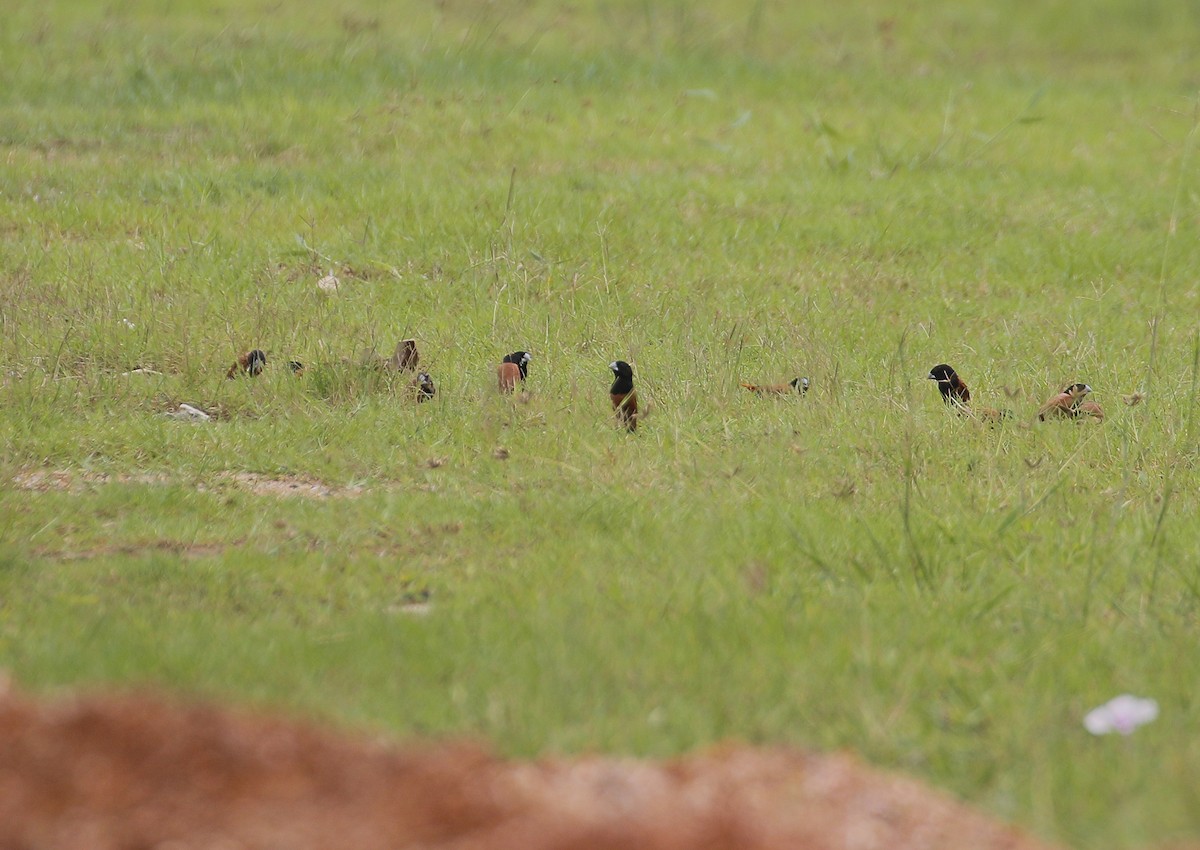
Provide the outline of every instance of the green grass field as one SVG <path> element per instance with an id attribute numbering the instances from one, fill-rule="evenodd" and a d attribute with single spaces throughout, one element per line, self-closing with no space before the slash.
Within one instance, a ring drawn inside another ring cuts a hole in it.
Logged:
<path id="1" fill-rule="evenodd" d="M 1095 849 L 1200 837 L 1200 537 L 1197 450 L 1200 14 L 1181 0 L 821 4 L 490 1 L 13 3 L 0 21 L 0 664 L 31 688 L 138 682 L 303 712 L 397 736 L 485 736 L 505 753 L 682 753 L 723 739 L 857 750 L 875 764 L 912 773 L 1048 838 Z M 416 335 L 440 395 L 421 407 L 353 361 Z M 1125 690 L 1159 700 L 1160 720 L 1126 739 L 1092 738 L 1080 724 L 1086 710 Z M 1015 410 L 1016 419 L 995 430 L 947 412 L 926 373 L 940 361 L 954 363 L 981 403 Z M 1030 422 L 1041 401 L 1075 379 L 1089 382 L 1109 416 L 1104 424 Z M 648 414 L 633 437 L 611 427 L 608 362 L 631 360 Z M 533 351 L 529 404 L 497 397 L 494 365 L 514 348 Z M 805 399 L 754 399 L 738 381 L 784 381 L 803 373 L 814 383 Z M 258 493 L 244 476 L 329 487 L 328 499 Z M 233 356 L 258 346 L 271 358 L 260 379 L 224 380 Z M 160 415 L 184 401 L 221 414 L 212 424 L 181 423 Z M 328 298 L 315 285 L 331 269 L 342 289 Z M 310 366 L 298 380 L 284 366 L 293 357 Z"/>

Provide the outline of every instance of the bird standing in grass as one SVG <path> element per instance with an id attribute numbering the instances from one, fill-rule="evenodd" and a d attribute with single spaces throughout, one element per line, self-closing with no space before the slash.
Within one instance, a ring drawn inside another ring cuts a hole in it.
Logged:
<path id="1" fill-rule="evenodd" d="M 1012 417 L 1009 411 L 986 407 L 972 408 L 970 391 L 967 385 L 959 376 L 953 367 L 943 363 L 932 368 L 927 377 L 937 382 L 938 389 L 944 402 L 962 415 L 972 416 L 993 424 Z"/>
<path id="2" fill-rule="evenodd" d="M 936 381 L 938 389 L 945 403 L 960 410 L 966 409 L 970 401 L 970 393 L 966 383 L 961 380 L 954 368 L 946 364 L 938 364 L 929 371 L 928 379 Z"/>
<path id="3" fill-rule="evenodd" d="M 754 393 L 762 395 L 767 394 L 785 395 L 794 392 L 803 395 L 809 390 L 809 379 L 805 377 L 798 377 L 785 384 L 778 384 L 760 385 L 748 383 L 741 383 L 741 386 Z"/>
<path id="4" fill-rule="evenodd" d="M 265 353 L 259 349 L 254 349 L 239 356 L 227 372 L 227 379 L 233 379 L 239 374 L 247 374 L 255 378 L 261 373 L 267 361 Z"/>
<path id="5" fill-rule="evenodd" d="M 415 339 L 402 339 L 397 345 L 395 351 L 388 365 L 397 371 L 405 371 L 416 370 L 420 360 Z"/>
<path id="6" fill-rule="evenodd" d="M 423 403 L 433 399 L 436 393 L 436 388 L 432 379 L 428 372 L 418 372 L 410 383 L 410 388 L 414 395 L 417 403 Z"/>
<path id="7" fill-rule="evenodd" d="M 1078 406 L 1077 411 L 1079 418 L 1093 418 L 1100 422 L 1104 421 L 1105 415 L 1102 408 L 1098 403 L 1090 401 L 1083 401 Z"/>
<path id="8" fill-rule="evenodd" d="M 638 416 L 638 402 L 633 383 L 633 373 L 632 368 L 627 362 L 618 360 L 609 365 L 610 370 L 614 373 L 615 379 L 610 389 L 610 397 L 617 423 L 631 432 L 636 431 Z"/>
<path id="9" fill-rule="evenodd" d="M 532 356 L 526 351 L 517 351 L 504 357 L 497 370 L 499 392 L 506 394 L 510 394 L 514 392 L 518 380 L 523 384 L 527 381 L 528 365 Z"/>
<path id="10" fill-rule="evenodd" d="M 1103 411 L 1097 403 L 1083 400 L 1093 389 L 1085 383 L 1079 382 L 1068 386 L 1063 391 L 1048 399 L 1038 412 L 1038 420 L 1043 421 L 1054 418 L 1065 418 L 1078 419 L 1082 417 L 1091 418 L 1103 421 L 1104 417 Z"/>

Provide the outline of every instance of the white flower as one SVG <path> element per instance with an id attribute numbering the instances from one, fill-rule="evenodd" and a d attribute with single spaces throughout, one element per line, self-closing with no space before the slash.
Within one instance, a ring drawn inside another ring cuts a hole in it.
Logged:
<path id="1" fill-rule="evenodd" d="M 1152 699 L 1138 697 L 1128 694 L 1122 694 L 1089 712 L 1083 720 L 1085 728 L 1094 735 L 1102 735 L 1117 732 L 1123 735 L 1130 735 L 1136 728 L 1151 722 L 1157 718 L 1159 711 L 1157 702 Z"/>
<path id="2" fill-rule="evenodd" d="M 136 325 L 127 319 L 123 318 L 121 321 L 126 328 L 132 330 L 136 328 Z"/>

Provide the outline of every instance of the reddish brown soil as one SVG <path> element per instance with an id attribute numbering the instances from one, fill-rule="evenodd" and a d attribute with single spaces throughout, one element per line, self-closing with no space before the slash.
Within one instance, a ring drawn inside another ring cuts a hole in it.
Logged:
<path id="1" fill-rule="evenodd" d="M 426 850 L 649 850 L 785 848 L 789 850 L 972 850 L 1050 848 L 917 782 L 867 768 L 852 756 L 730 746 L 668 762 L 606 757 L 519 762 L 499 760 L 473 744 L 393 747 L 319 729 L 308 724 L 142 695 L 100 696 L 44 702 L 7 692 L 0 696 L 0 849 L 5 850 L 259 850 L 394 850 L 420 847 Z"/>

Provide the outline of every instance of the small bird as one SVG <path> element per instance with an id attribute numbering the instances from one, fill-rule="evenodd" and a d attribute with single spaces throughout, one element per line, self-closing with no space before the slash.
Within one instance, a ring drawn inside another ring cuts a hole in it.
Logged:
<path id="1" fill-rule="evenodd" d="M 1038 418 L 1040 422 L 1050 418 L 1071 418 L 1076 419 L 1083 415 L 1103 420 L 1103 412 L 1095 402 L 1087 402 L 1088 408 L 1081 409 L 1085 398 L 1093 389 L 1085 383 L 1075 383 L 1067 387 L 1061 392 L 1050 398 L 1038 411 Z"/>
<path id="2" fill-rule="evenodd" d="M 968 387 L 960 378 L 954 369 L 947 364 L 938 364 L 929 371 L 928 379 L 937 381 L 937 386 L 944 402 L 948 405 L 962 409 L 968 407 L 970 400 L 970 393 Z"/>
<path id="3" fill-rule="evenodd" d="M 1079 404 L 1077 409 L 1079 417 L 1088 417 L 1093 418 L 1100 422 L 1104 421 L 1105 415 L 1102 408 L 1098 403 L 1091 401 L 1084 401 Z"/>
<path id="4" fill-rule="evenodd" d="M 416 370 L 420 360 L 415 339 L 404 339 L 399 342 L 389 363 L 390 367 L 398 371 L 409 371 Z"/>
<path id="5" fill-rule="evenodd" d="M 261 373 L 267 361 L 265 353 L 259 349 L 254 349 L 238 357 L 227 373 L 227 379 L 233 379 L 240 373 L 244 373 L 254 377 Z"/>
<path id="6" fill-rule="evenodd" d="M 796 392 L 802 395 L 808 391 L 810 383 L 808 377 L 798 377 L 785 384 L 761 385 L 741 382 L 741 386 L 756 394 L 772 394 L 783 395 Z"/>
<path id="7" fill-rule="evenodd" d="M 506 394 L 514 392 L 518 379 L 524 384 L 527 379 L 528 367 L 531 356 L 527 351 L 517 351 L 504 357 L 497 370 L 499 392 Z"/>
<path id="8" fill-rule="evenodd" d="M 415 371 L 420 361 L 415 339 L 405 339 L 398 342 L 392 356 L 386 357 L 379 354 L 373 347 L 364 349 L 359 354 L 358 362 L 363 367 L 385 372 L 392 371 L 400 372 L 409 371 Z"/>
<path id="9" fill-rule="evenodd" d="M 305 367 L 302 362 L 295 360 L 290 360 L 288 365 L 292 373 L 297 376 L 303 375 L 305 371 Z"/>
<path id="10" fill-rule="evenodd" d="M 1006 409 L 999 409 L 988 407 L 971 408 L 968 412 L 983 421 L 993 424 L 997 424 L 1005 420 L 1013 419 L 1013 415 L 1011 411 Z"/>
<path id="11" fill-rule="evenodd" d="M 615 379 L 610 389 L 610 397 L 618 424 L 626 428 L 630 432 L 636 431 L 638 416 L 638 400 L 633 384 L 633 372 L 631 367 L 627 362 L 618 360 L 610 364 L 609 369 L 615 374 Z"/>
<path id="12" fill-rule="evenodd" d="M 436 393 L 436 389 L 433 380 L 428 372 L 419 372 L 410 383 L 410 388 L 416 399 L 417 403 L 423 403 L 433 399 Z"/>
<path id="13" fill-rule="evenodd" d="M 939 364 L 930 370 L 928 379 L 937 381 L 938 388 L 945 403 L 954 408 L 962 415 L 971 416 L 983 421 L 995 424 L 1012 417 L 1011 411 L 986 407 L 973 408 L 970 404 L 970 392 L 966 384 L 949 364 Z"/>

